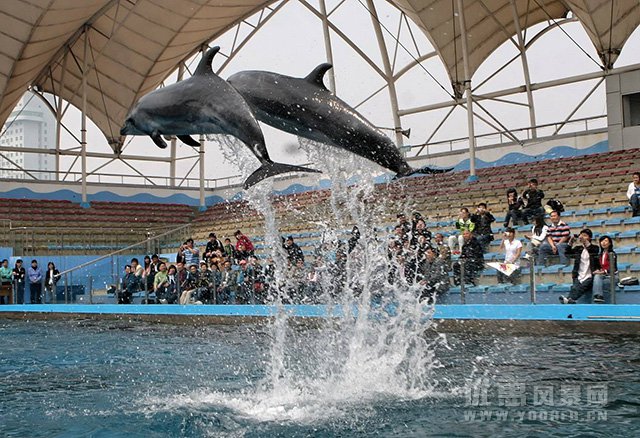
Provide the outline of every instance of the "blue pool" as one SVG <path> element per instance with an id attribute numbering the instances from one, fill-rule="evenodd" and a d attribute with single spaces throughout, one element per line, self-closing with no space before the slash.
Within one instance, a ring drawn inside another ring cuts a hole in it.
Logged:
<path id="1" fill-rule="evenodd" d="M 32 437 L 125 436 L 153 437 L 176 436 L 250 437 L 413 436 L 575 436 L 588 433 L 599 436 L 640 436 L 640 338 L 631 336 L 599 336 L 569 333 L 550 336 L 511 336 L 507 333 L 490 336 L 425 332 L 422 347 L 409 339 L 405 351 L 424 348 L 419 356 L 399 356 L 398 339 L 378 331 L 371 339 L 351 327 L 270 327 L 262 325 L 224 325 L 200 327 L 119 321 L 28 321 L 0 320 L 3 347 L 0 351 L 1 436 Z"/>

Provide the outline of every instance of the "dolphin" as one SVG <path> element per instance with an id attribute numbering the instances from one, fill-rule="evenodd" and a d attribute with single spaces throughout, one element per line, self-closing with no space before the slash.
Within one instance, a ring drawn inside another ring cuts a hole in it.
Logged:
<path id="1" fill-rule="evenodd" d="M 265 71 L 243 71 L 230 76 L 227 80 L 245 99 L 252 107 L 257 119 L 276 128 L 295 135 L 343 149 L 372 161 L 383 167 L 396 173 L 396 178 L 418 173 L 425 174 L 448 172 L 453 169 L 411 168 L 394 143 L 385 135 L 352 107 L 331 93 L 325 86 L 323 80 L 325 73 L 333 66 L 327 62 L 317 66 L 306 78 L 296 78 Z"/>
<path id="2" fill-rule="evenodd" d="M 214 73 L 211 66 L 212 60 L 220 48 L 216 46 L 206 51 L 193 75 L 189 78 L 166 87 L 155 90 L 143 96 L 130 111 L 119 135 L 149 135 L 158 147 L 166 148 L 167 144 L 161 137 L 175 135 L 183 142 L 193 147 L 201 144 L 190 136 L 198 134 L 226 134 L 234 136 L 245 144 L 260 161 L 261 166 L 247 178 L 244 184 L 245 189 L 268 177 L 287 172 L 319 172 L 304 167 L 272 162 L 269 156 L 261 129 L 250 107 L 240 94 L 224 80 Z"/>

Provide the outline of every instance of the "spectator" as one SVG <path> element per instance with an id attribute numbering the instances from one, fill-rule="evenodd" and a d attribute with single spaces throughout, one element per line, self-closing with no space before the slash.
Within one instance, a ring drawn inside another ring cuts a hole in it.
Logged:
<path id="1" fill-rule="evenodd" d="M 153 286 L 153 291 L 155 294 L 159 303 L 161 298 L 166 298 L 164 293 L 166 288 L 168 285 L 168 274 L 166 264 L 163 262 L 159 262 L 158 265 L 157 271 L 154 277 Z"/>
<path id="2" fill-rule="evenodd" d="M 358 226 L 353 226 L 351 233 L 351 236 L 348 241 L 348 253 L 350 254 L 355 248 L 361 236 L 359 230 Z"/>
<path id="3" fill-rule="evenodd" d="M 187 242 L 185 241 L 179 248 L 177 253 L 176 256 L 176 264 L 179 263 L 185 263 L 185 257 L 184 259 L 183 249 L 187 246 Z"/>
<path id="4" fill-rule="evenodd" d="M 248 261 L 249 257 L 251 256 L 251 252 L 247 251 L 243 243 L 238 243 L 235 253 L 235 258 L 238 263 L 242 261 Z"/>
<path id="5" fill-rule="evenodd" d="M 45 289 L 44 300 L 47 303 L 54 303 L 56 300 L 56 286 L 58 281 L 60 277 L 60 273 L 56 268 L 54 262 L 49 262 L 47 266 L 47 271 L 45 277 L 45 281 L 44 285 Z"/>
<path id="6" fill-rule="evenodd" d="M 464 231 L 468 231 L 473 232 L 475 229 L 475 224 L 472 220 L 468 209 L 464 207 L 460 209 L 460 214 L 454 225 L 456 230 L 458 231 L 458 237 L 454 234 L 450 235 L 448 239 L 448 245 L 451 250 L 456 246 L 456 243 L 458 243 L 458 252 L 460 252 L 465 242 L 463 236 Z"/>
<path id="7" fill-rule="evenodd" d="M 453 264 L 454 280 L 455 285 L 459 285 L 461 280 L 461 267 L 460 263 L 464 261 L 464 282 L 476 286 L 476 281 L 480 274 L 484 266 L 484 260 L 482 248 L 477 239 L 475 238 L 470 230 L 464 230 L 462 234 L 464 241 L 460 255 L 460 261 Z"/>
<path id="8" fill-rule="evenodd" d="M 443 259 L 448 270 L 451 270 L 452 265 L 451 262 L 451 251 L 449 247 L 445 242 L 444 235 L 441 233 L 435 233 L 434 238 L 432 245 L 436 250 L 439 257 Z"/>
<path id="9" fill-rule="evenodd" d="M 283 247 L 287 253 L 287 257 L 289 264 L 295 265 L 299 261 L 297 260 L 302 260 L 304 263 L 304 256 L 303 252 L 299 246 L 294 242 L 293 236 L 288 236 L 283 242 Z"/>
<path id="10" fill-rule="evenodd" d="M 542 200 L 544 197 L 544 192 L 538 189 L 538 181 L 535 177 L 528 181 L 528 189 L 524 191 L 522 197 L 525 207 L 522 212 L 523 219 L 526 226 L 532 219 L 538 216 L 543 216 L 545 212 L 542 204 Z"/>
<path id="11" fill-rule="evenodd" d="M 13 272 L 9 267 L 9 263 L 8 259 L 3 259 L 0 268 L 0 283 L 2 287 L 10 289 L 11 287 Z M 5 303 L 5 298 L 3 295 L 0 299 L 0 304 L 8 304 L 11 301 L 9 300 Z"/>
<path id="12" fill-rule="evenodd" d="M 397 226 L 401 226 L 403 236 L 403 240 L 407 240 L 412 229 L 412 225 L 408 222 L 406 217 L 404 213 L 399 213 L 396 215 L 397 219 Z"/>
<path id="13" fill-rule="evenodd" d="M 508 276 L 498 270 L 497 276 L 498 283 L 504 283 L 508 281 L 513 284 L 517 283 L 520 277 L 520 259 L 523 246 L 519 239 L 515 238 L 516 233 L 515 229 L 511 227 L 507 227 L 504 233 L 504 236 L 500 246 L 500 250 L 505 252 L 504 263 L 516 265 L 516 269 L 512 274 Z"/>
<path id="14" fill-rule="evenodd" d="M 254 246 L 250 239 L 239 230 L 237 230 L 234 235 L 237 241 L 236 246 L 236 250 L 239 250 L 239 245 L 243 245 L 245 250 L 251 255 L 253 255 L 254 251 Z"/>
<path id="15" fill-rule="evenodd" d="M 476 224 L 474 230 L 478 240 L 482 246 L 484 251 L 486 252 L 490 244 L 494 239 L 493 232 L 490 225 L 495 221 L 495 218 L 487 208 L 487 204 L 483 202 L 478 204 L 476 212 L 471 217 L 471 221 Z"/>
<path id="16" fill-rule="evenodd" d="M 31 261 L 31 266 L 28 268 L 27 273 L 29 279 L 30 289 L 30 300 L 29 300 L 31 304 L 38 304 L 42 303 L 42 286 L 43 276 L 41 268 L 38 265 L 38 263 L 35 259 Z"/>
<path id="17" fill-rule="evenodd" d="M 254 300 L 255 273 L 253 267 L 245 259 L 240 262 L 240 269 L 237 274 L 238 292 L 237 300 L 238 304 L 253 304 Z"/>
<path id="18" fill-rule="evenodd" d="M 507 199 L 507 212 L 505 216 L 504 228 L 506 228 L 512 223 L 514 227 L 523 221 L 522 213 L 523 203 L 522 199 L 518 197 L 516 188 L 509 188 L 506 193 Z"/>
<path id="19" fill-rule="evenodd" d="M 525 234 L 524 236 L 529 242 L 527 249 L 527 253 L 532 260 L 536 259 L 539 249 L 540 245 L 547 239 L 548 227 L 545 222 L 543 216 L 535 216 L 534 221 L 534 225 L 530 234 Z"/>
<path id="20" fill-rule="evenodd" d="M 17 259 L 13 271 L 13 280 L 15 285 L 16 295 L 16 304 L 25 304 L 25 299 L 24 295 L 25 289 L 26 271 L 23 266 L 23 262 L 21 259 Z"/>
<path id="21" fill-rule="evenodd" d="M 190 304 L 194 297 L 199 280 L 199 276 L 198 265 L 194 264 L 190 264 L 186 274 L 186 279 L 182 288 L 179 300 L 179 304 L 184 305 Z M 200 301 L 199 304 L 203 304 Z"/>
<path id="22" fill-rule="evenodd" d="M 237 279 L 237 271 L 232 270 L 231 263 L 229 260 L 225 261 L 223 269 L 221 273 L 221 282 L 218 288 L 218 304 L 235 304 L 238 284 Z"/>
<path id="23" fill-rule="evenodd" d="M 616 284 L 618 280 L 616 279 L 618 273 L 617 266 L 617 256 L 614 250 L 612 240 L 608 235 L 604 235 L 599 238 L 600 250 L 599 260 L 600 268 L 593 271 L 593 303 L 600 304 L 605 303 L 605 295 L 610 289 L 612 280 Z"/>
<path id="24" fill-rule="evenodd" d="M 152 263 L 151 261 L 151 257 L 145 256 L 143 260 L 143 271 L 141 279 L 142 280 L 141 285 L 141 289 L 147 291 L 151 291 L 153 283 L 152 275 L 151 270 Z"/>
<path id="25" fill-rule="evenodd" d="M 138 280 L 135 275 L 132 265 L 125 265 L 125 272 L 124 276 L 122 280 L 121 289 L 118 294 L 118 304 L 131 304 L 133 297 L 133 293 L 138 290 Z"/>
<path id="26" fill-rule="evenodd" d="M 224 248 L 223 255 L 227 260 L 231 261 L 235 260 L 236 256 L 235 255 L 235 249 L 233 245 L 232 246 L 231 241 L 229 238 L 225 238 L 224 242 Z M 224 265 L 219 265 L 220 269 Z"/>
<path id="27" fill-rule="evenodd" d="M 412 239 L 415 233 L 418 221 L 422 219 L 424 221 L 423 217 L 421 213 L 417 211 L 414 211 L 412 215 L 411 228 Z"/>
<path id="28" fill-rule="evenodd" d="M 176 279 L 176 283 L 178 296 L 180 296 L 185 287 L 187 287 L 187 283 L 189 279 L 188 271 L 184 263 L 178 262 L 176 265 L 176 274 L 175 272 Z"/>
<path id="29" fill-rule="evenodd" d="M 450 283 L 448 270 L 443 259 L 437 256 L 435 249 L 431 247 L 427 247 L 425 251 L 425 257 L 420 262 L 418 268 L 418 274 L 417 279 L 422 287 L 420 298 L 421 301 L 426 299 L 429 304 L 433 303 L 436 300 L 449 291 Z"/>
<path id="30" fill-rule="evenodd" d="M 572 247 L 576 240 L 575 236 L 570 239 L 566 252 L 568 256 L 574 258 L 575 261 L 572 273 L 573 283 L 569 297 L 560 296 L 559 299 L 562 304 L 575 304 L 578 299 L 586 294 L 591 297 L 593 293 L 593 273 L 600 270 L 599 255 L 598 247 L 591 242 L 593 235 L 591 229 L 585 228 L 580 233 L 578 237 L 580 245 Z"/>
<path id="31" fill-rule="evenodd" d="M 209 233 L 209 240 L 207 243 L 203 259 L 208 263 L 209 263 L 212 258 L 216 257 L 218 251 L 224 252 L 224 246 L 222 242 L 217 238 L 215 233 Z"/>
<path id="32" fill-rule="evenodd" d="M 427 228 L 426 223 L 423 218 L 418 218 L 415 222 L 414 228 L 412 232 L 411 247 L 417 247 L 419 237 L 423 237 L 427 244 L 430 244 L 432 238 L 432 234 Z"/>
<path id="33" fill-rule="evenodd" d="M 181 248 L 184 259 L 183 261 L 186 266 L 190 266 L 195 264 L 196 266 L 199 264 L 200 254 L 200 250 L 194 247 L 194 240 L 190 237 Z"/>
<path id="34" fill-rule="evenodd" d="M 629 184 L 627 192 L 627 197 L 632 208 L 632 217 L 640 216 L 640 172 L 636 172 L 632 174 L 633 181 Z"/>
<path id="35" fill-rule="evenodd" d="M 170 265 L 166 272 L 166 280 L 162 281 L 162 276 L 159 271 L 160 279 L 155 283 L 158 285 L 156 293 L 159 303 L 164 304 L 175 304 L 178 300 L 178 284 L 177 269 L 175 265 Z M 160 266 L 160 270 L 164 271 L 164 267 Z M 163 262 L 162 264 L 166 269 L 166 266 Z"/>
<path id="36" fill-rule="evenodd" d="M 561 264 L 567 264 L 568 260 L 566 256 L 566 249 L 571 235 L 570 228 L 566 223 L 561 220 L 561 213 L 557 211 L 552 211 L 550 214 L 551 225 L 548 227 L 546 240 L 540 245 L 538 252 L 537 264 L 545 264 L 549 257 L 553 255 L 557 255 Z"/>

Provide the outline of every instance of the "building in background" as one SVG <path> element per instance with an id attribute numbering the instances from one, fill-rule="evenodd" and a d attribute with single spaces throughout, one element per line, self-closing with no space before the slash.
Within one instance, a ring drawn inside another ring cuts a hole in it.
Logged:
<path id="1" fill-rule="evenodd" d="M 30 93 L 25 93 L 10 115 L 1 132 L 0 145 L 8 147 L 50 149 L 55 149 L 56 133 L 56 119 L 45 103 L 38 97 Z M 39 179 L 46 180 L 55 180 L 55 156 L 47 154 L 26 153 L 19 151 L 6 151 L 0 157 L 0 178 L 22 179 L 28 177 L 22 169 L 27 170 Z M 22 167 L 17 169 L 16 165 Z"/>

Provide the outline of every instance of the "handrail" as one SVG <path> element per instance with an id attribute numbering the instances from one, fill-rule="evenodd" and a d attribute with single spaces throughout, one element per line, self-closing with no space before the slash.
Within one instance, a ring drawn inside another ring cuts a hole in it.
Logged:
<path id="1" fill-rule="evenodd" d="M 171 234 L 177 231 L 190 227 L 191 225 L 189 222 L 188 224 L 184 224 L 176 228 L 156 236 L 150 237 L 142 241 L 132 244 L 120 249 L 92 260 L 63 271 L 59 273 L 60 276 L 64 275 L 68 273 L 91 265 L 105 259 L 121 253 L 154 240 Z"/>

